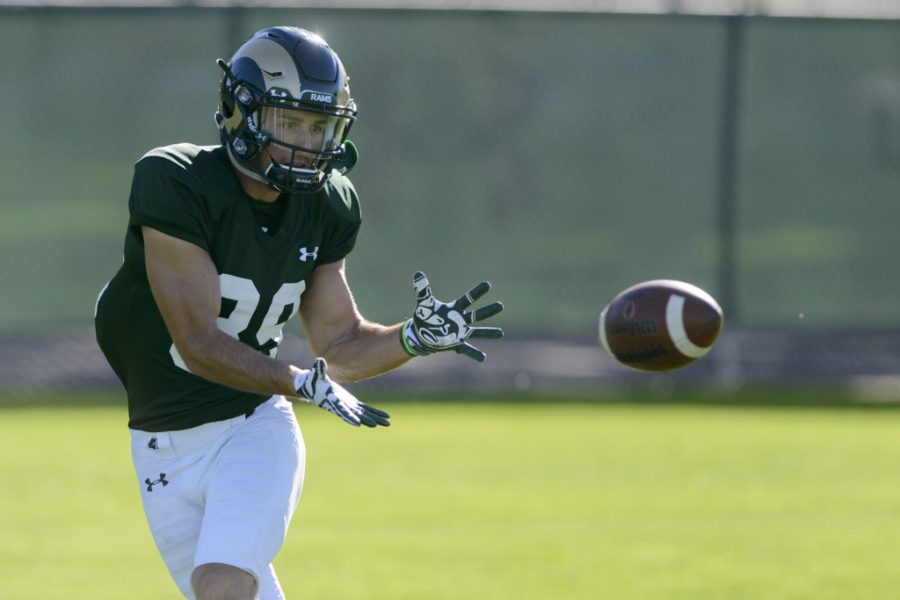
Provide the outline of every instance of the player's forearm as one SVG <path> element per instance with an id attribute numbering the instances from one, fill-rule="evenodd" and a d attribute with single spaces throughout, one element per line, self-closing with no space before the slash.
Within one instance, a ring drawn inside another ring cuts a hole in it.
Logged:
<path id="1" fill-rule="evenodd" d="M 291 365 L 268 357 L 224 333 L 219 330 L 200 335 L 196 335 L 191 339 L 179 340 L 176 345 L 186 364 L 192 373 L 213 382 L 253 393 L 273 395 L 296 395 L 293 386 L 294 377 L 299 369 Z"/>
<path id="2" fill-rule="evenodd" d="M 403 350 L 399 336 L 401 324 L 386 326 L 370 322 L 364 321 L 345 337 L 332 343 L 324 352 L 324 356 L 328 362 L 330 375 L 335 381 L 344 382 L 356 381 L 372 377 L 394 369 L 409 361 L 412 357 Z"/>

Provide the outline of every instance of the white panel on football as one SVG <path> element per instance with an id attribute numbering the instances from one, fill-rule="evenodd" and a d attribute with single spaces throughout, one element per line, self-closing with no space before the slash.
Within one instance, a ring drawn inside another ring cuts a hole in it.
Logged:
<path id="1" fill-rule="evenodd" d="M 605 321 L 607 310 L 608 309 L 604 308 L 599 317 L 598 332 L 598 339 L 600 344 L 606 351 L 611 353 L 608 343 L 605 328 Z"/>
<path id="2" fill-rule="evenodd" d="M 663 279 L 651 281 L 646 283 L 654 283 L 665 286 L 670 287 L 683 292 L 688 295 L 696 296 L 704 301 L 711 306 L 718 307 L 716 300 L 707 292 L 701 288 L 689 283 L 677 280 Z"/>
<path id="3" fill-rule="evenodd" d="M 672 341 L 676 348 L 685 356 L 693 358 L 698 358 L 703 356 L 708 352 L 710 348 L 705 348 L 695 345 L 689 340 L 684 327 L 683 316 L 683 310 L 685 302 L 684 297 L 673 294 L 669 297 L 666 307 L 666 322 L 668 331 Z"/>

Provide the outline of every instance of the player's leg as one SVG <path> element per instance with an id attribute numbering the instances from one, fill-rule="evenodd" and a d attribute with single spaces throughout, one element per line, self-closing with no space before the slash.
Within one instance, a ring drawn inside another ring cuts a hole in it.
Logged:
<path id="1" fill-rule="evenodd" d="M 212 563 L 199 566 L 193 570 L 191 581 L 197 600 L 252 600 L 257 598 L 257 584 L 254 575 L 241 569 L 228 565 L 216 563 Z"/>
<path id="2" fill-rule="evenodd" d="M 284 597 L 270 564 L 282 545 L 301 491 L 304 473 L 305 451 L 301 434 L 291 404 L 279 396 L 268 401 L 256 409 L 251 417 L 234 431 L 207 474 L 206 505 L 195 561 L 198 570 L 212 564 L 224 564 L 252 574 L 256 580 L 260 600 L 277 600 Z M 211 586 L 219 586 L 217 576 L 203 578 Z M 232 575 L 232 571 L 223 571 L 221 577 Z M 202 598 L 203 590 L 197 589 L 198 598 Z"/>
<path id="3" fill-rule="evenodd" d="M 167 434 L 155 434 L 132 430 L 132 453 L 144 510 L 152 536 L 167 568 L 179 589 L 188 598 L 194 598 L 190 582 L 203 516 L 202 506 L 198 501 L 199 495 L 196 491 L 199 486 L 201 466 L 196 456 L 177 456 L 169 447 Z"/>
<path id="4" fill-rule="evenodd" d="M 285 596 L 273 568 L 270 563 L 267 570 L 260 575 L 258 585 L 253 574 L 233 566 L 215 563 L 201 565 L 194 569 L 191 578 L 191 582 L 196 594 L 196 600 L 203 600 L 210 599 L 221 600 L 272 599 L 284 599 Z"/>
<path id="5" fill-rule="evenodd" d="M 190 582 L 202 520 L 202 512 L 195 507 L 182 503 L 180 510 L 181 516 L 171 519 L 162 519 L 153 515 L 155 509 L 144 507 L 155 543 L 162 558 L 174 581 L 184 596 L 190 599 L 194 597 Z"/>
<path id="6" fill-rule="evenodd" d="M 244 600 L 254 599 L 271 600 L 284 600 L 285 596 L 271 564 L 260 574 L 258 584 L 255 576 L 249 572 L 233 566 L 216 563 L 201 564 L 193 570 L 191 581 L 197 600 L 204 600 L 208 598 L 219 600 L 237 599 Z"/>
<path id="7" fill-rule="evenodd" d="M 277 600 L 284 599 L 285 595 L 282 589 L 273 567 L 270 563 L 267 570 L 260 576 L 258 591 L 260 599 L 273 599 Z"/>

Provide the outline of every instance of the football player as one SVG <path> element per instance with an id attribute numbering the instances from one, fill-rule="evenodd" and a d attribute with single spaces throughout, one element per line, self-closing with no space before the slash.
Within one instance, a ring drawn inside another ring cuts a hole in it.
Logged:
<path id="1" fill-rule="evenodd" d="M 347 175 L 358 155 L 347 135 L 357 115 L 343 64 L 321 37 L 299 28 L 275 27 L 258 31 L 227 61 L 217 61 L 223 72 L 217 116 L 222 145 L 201 147 L 186 143 L 153 149 L 136 163 L 132 184 L 123 265 L 98 296 L 95 321 L 98 343 L 127 391 L 133 460 L 145 512 L 158 549 L 181 592 L 188 598 L 284 598 L 271 564 L 281 546 L 302 488 L 306 452 L 289 397 L 315 404 L 353 426 L 389 426 L 389 414 L 360 401 L 339 384 L 385 373 L 415 357 L 449 349 L 480 361 L 486 356 L 466 340 L 502 337 L 502 329 L 473 325 L 503 310 L 499 302 L 473 311 L 468 308 L 491 287 L 485 281 L 450 304 L 434 299 L 425 274 L 414 274 L 415 314 L 403 323 L 386 326 L 365 320 L 358 311 L 344 275 L 344 260 L 355 244 L 361 220 L 358 196 Z M 319 358 L 307 369 L 276 359 L 283 325 L 296 312 L 301 317 L 311 349 Z"/>

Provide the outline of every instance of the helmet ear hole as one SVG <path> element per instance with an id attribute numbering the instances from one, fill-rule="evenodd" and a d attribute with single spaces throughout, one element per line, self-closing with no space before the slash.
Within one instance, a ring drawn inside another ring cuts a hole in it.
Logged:
<path id="1" fill-rule="evenodd" d="M 342 153 L 339 157 L 332 160 L 331 163 L 332 167 L 343 174 L 349 173 L 357 163 L 359 158 L 359 154 L 357 148 L 353 142 L 347 139 L 342 145 Z"/>

